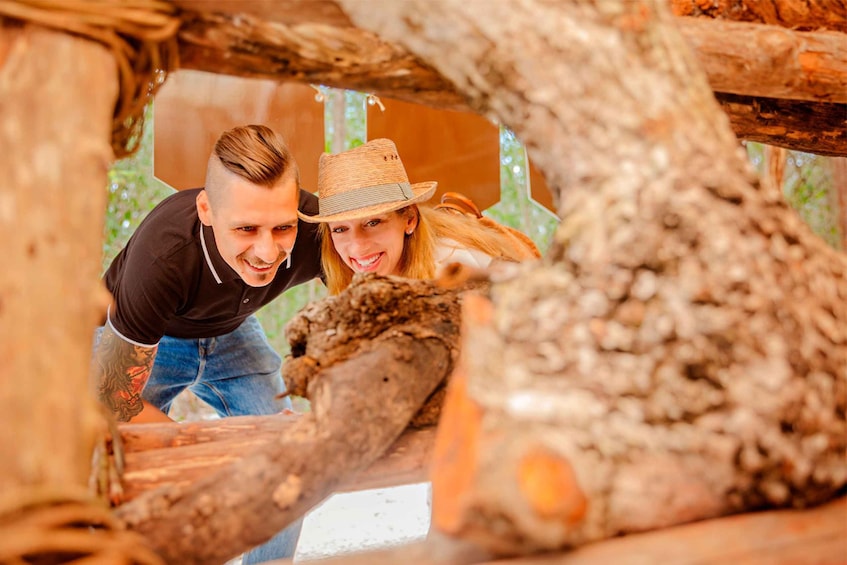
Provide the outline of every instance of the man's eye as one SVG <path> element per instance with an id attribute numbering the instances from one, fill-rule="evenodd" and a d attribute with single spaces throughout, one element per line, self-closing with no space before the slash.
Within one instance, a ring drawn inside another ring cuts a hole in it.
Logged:
<path id="1" fill-rule="evenodd" d="M 276 227 L 275 230 L 281 232 L 286 232 L 291 230 L 295 228 L 294 227 L 293 225 L 287 224 L 289 225 L 281 225 Z"/>
<path id="2" fill-rule="evenodd" d="M 251 233 L 255 231 L 257 229 L 253 226 L 244 226 L 237 228 L 237 232 L 238 231 L 246 233 Z"/>

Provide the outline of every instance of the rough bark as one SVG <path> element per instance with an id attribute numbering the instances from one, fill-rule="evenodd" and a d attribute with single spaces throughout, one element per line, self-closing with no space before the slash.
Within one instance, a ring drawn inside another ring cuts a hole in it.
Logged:
<path id="1" fill-rule="evenodd" d="M 804 104 L 793 101 L 767 98 L 754 98 L 730 94 L 716 93 L 716 97 L 730 121 L 732 129 L 740 139 L 768 144 L 789 149 L 831 156 L 847 156 L 847 104 Z"/>
<path id="2" fill-rule="evenodd" d="M 670 0 L 671 11 L 678 16 L 706 17 L 727 20 L 763 23 L 798 29 L 834 29 L 847 32 L 847 6 L 843 0 L 720 0 L 705 2 L 701 0 Z M 329 25 L 343 27 L 352 23 L 335 0 L 309 0 L 305 3 L 301 0 L 252 0 L 248 5 L 240 0 L 170 0 L 185 11 L 214 12 L 233 15 L 246 13 L 264 20 L 284 21 L 289 24 L 304 23 L 320 21 Z"/>
<path id="3" fill-rule="evenodd" d="M 184 16 L 185 23 L 180 32 L 181 67 L 185 68 L 246 76 L 303 81 L 375 92 L 381 95 L 452 109 L 465 108 L 465 101 L 430 66 L 398 45 L 352 25 L 346 17 L 328 9 L 332 3 L 307 3 L 296 11 L 281 9 L 259 18 L 247 5 L 240 14 L 201 11 L 202 5 L 193 1 Z M 676 23 L 704 66 L 714 90 L 745 95 L 813 101 L 847 102 L 844 34 L 833 32 L 799 32 L 783 27 L 679 17 Z"/>
<path id="4" fill-rule="evenodd" d="M 385 42 L 376 35 L 350 26 L 346 16 L 327 18 L 322 10 L 312 11 L 312 2 L 303 2 L 297 10 L 277 10 L 269 17 L 258 17 L 247 11 L 228 14 L 203 11 L 202 6 L 192 2 L 183 16 L 184 23 L 179 34 L 180 64 L 182 68 L 240 76 L 304 82 L 357 90 L 449 109 L 467 109 L 460 96 L 449 88 L 449 84 L 428 66 L 397 45 Z M 287 19 L 294 13 L 298 14 L 296 23 Z"/>
<path id="5" fill-rule="evenodd" d="M 222 10 L 213 14 L 206 4 L 192 1 L 184 3 L 186 24 L 180 33 L 181 64 L 184 68 L 244 76 L 300 81 L 371 92 L 384 96 L 452 110 L 469 110 L 468 102 L 429 65 L 400 46 L 366 30 L 354 27 L 334 2 L 282 3 L 277 10 L 265 3 L 246 4 L 210 2 L 211 8 Z M 677 22 L 687 39 L 697 47 L 698 58 L 707 70 L 714 89 L 747 95 L 814 101 L 803 104 L 782 107 L 770 120 L 792 123 L 790 111 L 818 114 L 816 103 L 822 100 L 845 102 L 847 94 L 843 35 L 828 33 L 800 33 L 772 26 L 678 18 Z M 792 143 L 795 138 L 810 139 L 816 124 L 794 120 L 792 127 L 773 135 L 765 126 L 754 131 L 772 144 Z M 796 136 L 793 128 L 799 123 L 803 125 Z M 839 146 L 844 155 L 847 147 Z"/>
<path id="6" fill-rule="evenodd" d="M 370 465 L 397 439 L 438 383 L 442 381 L 453 367 L 454 345 L 458 337 L 456 292 L 438 289 L 428 283 L 372 278 L 356 280 L 343 294 L 303 310 L 291 323 L 293 358 L 285 366 L 297 365 L 296 373 L 305 381 L 313 409 L 273 442 L 246 453 L 241 460 L 187 486 L 174 485 L 149 492 L 118 508 L 117 513 L 132 529 L 145 535 L 169 563 L 220 563 L 265 540 L 302 515 L 336 489 L 346 479 Z M 409 296 L 424 296 L 428 299 L 408 300 Z M 190 524 L 190 535 L 185 535 L 186 524 Z"/>
<path id="7" fill-rule="evenodd" d="M 265 451 L 284 434 L 292 429 L 301 418 L 295 414 L 230 418 L 208 422 L 198 422 L 186 424 L 171 424 L 123 425 L 119 427 L 125 451 L 125 471 L 123 477 L 123 503 L 127 503 L 146 492 L 170 485 L 186 485 L 217 472 L 241 458 L 244 453 L 251 451 Z M 383 455 L 360 473 L 349 477 L 335 488 L 340 491 L 387 487 L 428 480 L 427 469 L 435 433 L 432 428 L 405 431 L 388 449 Z"/>
<path id="8" fill-rule="evenodd" d="M 842 563 L 847 552 L 847 542 L 844 538 L 844 517 L 847 510 L 847 497 L 804 511 L 786 510 L 752 513 L 668 528 L 661 531 L 632 535 L 585 546 L 572 551 L 498 560 L 478 549 L 458 541 L 430 533 L 426 541 L 394 548 L 334 557 L 320 561 L 321 565 L 390 565 L 410 563 L 417 565 L 591 565 L 610 563 L 617 565 L 640 565 L 658 563 L 672 563 L 676 565 L 720 565 L 732 563 L 737 565 L 819 563 Z M 291 560 L 279 560 L 274 565 L 288 565 Z"/>
<path id="9" fill-rule="evenodd" d="M 697 63 L 675 31 L 664 2 L 494 3 L 483 15 L 462 0 L 445 1 L 436 13 L 423 1 L 386 5 L 376 12 L 353 0 L 342 3 L 355 22 L 403 45 L 436 68 L 483 113 L 514 130 L 556 194 L 562 221 L 544 267 L 491 287 L 492 312 L 475 323 L 462 340 L 467 370 L 466 395 L 454 395 L 463 415 L 444 435 L 469 453 L 457 462 L 473 462 L 470 472 L 446 462 L 434 470 L 434 512 L 449 499 L 465 499 L 459 515 L 436 521 L 436 526 L 507 552 L 553 548 L 767 506 L 804 506 L 827 500 L 847 482 L 844 450 L 847 443 L 847 349 L 843 321 L 847 316 L 847 262 L 808 230 L 786 204 L 759 191 L 748 164 Z M 459 475 L 455 485 L 438 485 L 451 471 Z"/>
<path id="10" fill-rule="evenodd" d="M 673 13 L 679 16 L 703 17 L 762 23 L 797 29 L 829 29 L 847 32 L 847 4 L 842 0 L 721 0 L 705 2 L 701 0 L 671 0 L 670 4 Z"/>
<path id="11" fill-rule="evenodd" d="M 836 32 L 799 32 L 781 27 L 732 22 L 716 22 L 712 20 L 692 18 L 682 18 L 677 20 L 682 35 L 697 55 L 709 79 L 713 91 L 747 96 L 847 103 L 847 34 Z"/>
<path id="12" fill-rule="evenodd" d="M 0 272 L 0 376 L 0 498 L 6 499 L 40 486 L 61 495 L 85 488 L 99 415 L 88 389 L 87 372 L 93 327 L 107 304 L 107 294 L 98 281 L 101 249 L 102 221 L 105 205 L 106 174 L 112 155 L 109 143 L 113 108 L 117 94 L 117 76 L 112 55 L 98 44 L 31 26 L 14 26 L 0 20 L 0 173 L 4 179 L 0 191 L 0 238 L 3 242 L 4 266 Z"/>

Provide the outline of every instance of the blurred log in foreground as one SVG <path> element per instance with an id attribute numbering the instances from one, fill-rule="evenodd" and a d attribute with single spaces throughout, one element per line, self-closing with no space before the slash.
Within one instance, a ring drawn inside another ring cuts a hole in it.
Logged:
<path id="1" fill-rule="evenodd" d="M 544 263 L 509 280 L 492 284 L 488 297 L 465 298 L 462 367 L 451 381 L 437 437 L 433 477 L 434 525 L 444 532 L 473 541 L 501 554 L 571 547 L 610 537 L 763 508 L 811 506 L 835 497 L 847 482 L 847 279 L 847 258 L 824 245 L 779 197 L 762 191 L 693 53 L 686 46 L 664 1 L 551 3 L 525 0 L 521 11 L 493 2 L 482 15 L 462 0 L 441 0 L 441 11 L 428 10 L 424 0 L 385 5 L 375 14 L 351 0 L 340 0 L 356 25 L 372 29 L 427 61 L 467 97 L 469 105 L 514 130 L 553 190 L 561 222 Z"/>
<path id="2" fill-rule="evenodd" d="M 144 534 L 168 563 L 221 563 L 264 541 L 291 523 L 379 458 L 400 435 L 436 387 L 450 373 L 456 353 L 459 305 L 456 291 L 437 288 L 430 283 L 373 277 L 359 278 L 343 293 L 305 308 L 289 326 L 295 359 L 288 360 L 286 374 L 297 373 L 312 404 L 312 411 L 280 431 L 277 438 L 245 450 L 242 457 L 195 481 L 167 485 L 141 495 L 115 510 L 131 529 Z"/>

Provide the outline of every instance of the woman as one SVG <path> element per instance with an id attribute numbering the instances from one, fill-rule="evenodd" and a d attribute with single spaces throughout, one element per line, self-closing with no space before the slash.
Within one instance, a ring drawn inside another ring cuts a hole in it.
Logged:
<path id="1" fill-rule="evenodd" d="M 394 143 L 387 139 L 375 139 L 357 148 L 333 155 L 322 154 L 319 166 L 319 213 L 313 217 L 300 213 L 300 218 L 309 223 L 321 223 L 322 245 L 322 261 L 329 293 L 337 294 L 348 286 L 356 272 L 395 275 L 418 279 L 433 278 L 443 266 L 455 262 L 486 268 L 492 260 L 518 261 L 539 256 L 532 242 L 527 243 L 498 228 L 496 224 L 483 222 L 476 218 L 417 206 L 433 197 L 437 183 L 433 181 L 411 184 Z"/>

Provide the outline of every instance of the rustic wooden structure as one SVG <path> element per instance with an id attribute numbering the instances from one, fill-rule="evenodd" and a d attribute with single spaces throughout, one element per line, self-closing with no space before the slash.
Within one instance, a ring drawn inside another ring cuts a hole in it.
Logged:
<path id="1" fill-rule="evenodd" d="M 741 138 L 827 155 L 847 155 L 847 135 L 844 121 L 846 97 L 845 88 L 845 8 L 837 2 L 813 1 L 802 14 L 785 6 L 786 0 L 736 2 L 733 9 L 720 10 L 718 19 L 705 18 L 698 3 L 683 0 L 672 2 L 676 14 L 702 16 L 681 18 L 674 22 L 696 54 L 733 126 L 738 128 Z M 478 110 L 450 83 L 400 41 L 394 42 L 352 22 L 342 3 L 330 0 L 311 2 L 252 2 L 246 5 L 235 2 L 178 0 L 173 3 L 184 9 L 185 23 L 179 34 L 181 67 L 225 74 L 302 81 L 376 93 L 382 96 L 456 110 Z"/>
<path id="2" fill-rule="evenodd" d="M 555 193 L 562 225 L 545 263 L 494 285 L 487 299 L 471 300 L 464 369 L 450 398 L 435 471 L 435 522 L 441 529 L 502 552 L 550 549 L 769 505 L 799 505 L 826 500 L 844 485 L 845 347 L 845 259 L 814 239 L 782 203 L 757 189 L 731 135 L 827 155 L 847 155 L 843 3 L 808 1 L 803 14 L 791 12 L 784 0 L 747 1 L 762 10 L 733 11 L 734 1 L 713 20 L 695 3 L 675 0 L 676 19 L 662 2 L 575 3 L 496 3 L 483 15 L 463 1 L 385 3 L 377 10 L 362 0 L 231 2 L 223 0 L 125 1 L 119 11 L 112 2 L 56 3 L 69 13 L 49 18 L 26 2 L 4 2 L 0 50 L 0 122 L 5 151 L 0 163 L 10 181 L 0 194 L 0 230 L 11 253 L 0 280 L 0 416 L 0 493 L 23 494 L 27 505 L 0 509 L 0 525 L 37 500 L 37 486 L 54 490 L 62 502 L 85 483 L 96 418 L 85 383 L 90 334 L 104 301 L 96 281 L 103 200 L 109 133 L 126 125 L 111 122 L 118 92 L 147 93 L 110 65 L 110 55 L 93 38 L 132 60 L 134 41 L 111 41 L 86 30 L 112 24 L 100 17 L 113 9 L 129 19 L 143 11 L 161 25 L 152 42 L 176 37 L 182 68 L 328 84 L 453 109 L 470 109 L 498 120 L 517 132 Z M 192 538 L 161 552 L 181 563 L 220 561 L 210 542 L 237 524 L 249 528 L 229 549 L 235 554 L 301 513 L 337 480 L 310 460 L 298 468 L 277 468 L 269 451 L 252 453 L 243 468 L 254 479 L 228 499 L 213 477 L 138 497 L 118 511 L 127 523 L 161 543 L 176 521 L 191 523 Z M 450 357 L 441 344 L 400 335 L 387 351 L 370 350 L 359 361 L 402 368 L 397 356 L 423 378 L 406 392 L 393 385 L 392 425 L 412 416 L 438 380 L 420 359 L 437 358 L 446 372 Z M 360 453 L 338 441 L 342 430 L 319 430 L 314 420 L 300 419 L 276 444 L 316 445 L 331 462 L 331 446 L 369 465 L 403 429 L 387 425 L 382 436 L 362 434 Z M 352 387 L 336 364 L 323 375 L 342 390 Z M 810 518 L 828 523 L 844 509 L 836 502 Z M 832 552 L 841 548 L 829 537 L 819 545 L 807 537 L 802 546 Z M 73 26 L 74 7 L 96 23 Z M 681 502 L 671 496 L 676 486 L 697 495 Z M 725 72 L 729 56 L 744 72 Z M 522 410 L 522 400 L 551 410 Z M 451 448 L 467 451 L 465 457 L 448 457 Z M 638 500 L 662 502 L 645 509 Z"/>

